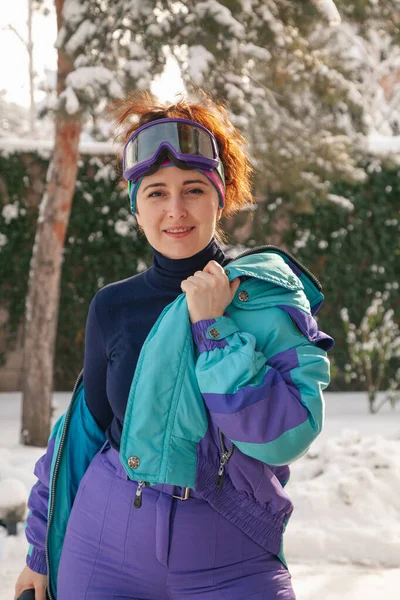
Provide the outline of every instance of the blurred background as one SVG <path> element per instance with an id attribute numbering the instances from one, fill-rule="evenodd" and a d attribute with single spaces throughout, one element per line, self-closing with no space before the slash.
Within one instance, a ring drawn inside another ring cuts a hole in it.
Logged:
<path id="1" fill-rule="evenodd" d="M 307 0 L 154 1 L 148 0 L 15 0 L 0 7 L 0 412 L 4 442 L 0 455 L 0 520 L 24 500 L 32 478 L 30 470 L 46 442 L 52 420 L 65 409 L 83 362 L 85 322 L 90 301 L 98 289 L 111 282 L 131 276 L 151 266 L 151 252 L 144 238 L 137 235 L 120 174 L 116 133 L 105 112 L 111 101 L 134 89 L 147 89 L 164 101 L 174 103 L 179 93 L 197 94 L 199 87 L 226 104 L 233 122 L 244 134 L 255 173 L 254 189 L 257 205 L 222 223 L 228 235 L 225 249 L 231 254 L 268 243 L 289 251 L 319 278 L 326 301 L 317 315 L 319 328 L 336 338 L 330 355 L 332 380 L 327 394 L 326 431 L 313 449 L 293 469 L 292 495 L 298 512 L 288 539 L 288 558 L 301 563 L 318 558 L 331 562 L 390 568 L 400 567 L 400 418 L 400 234 L 400 13 L 398 0 Z M 299 567 L 299 598 L 377 598 L 367 569 L 358 588 L 334 588 L 331 596 L 323 594 L 307 572 Z M 12 573 L 21 545 L 0 544 L 0 566 L 6 579 Z M 27 469 L 14 476 L 22 461 L 27 461 Z M 61 223 L 55 238 L 52 224 Z"/>

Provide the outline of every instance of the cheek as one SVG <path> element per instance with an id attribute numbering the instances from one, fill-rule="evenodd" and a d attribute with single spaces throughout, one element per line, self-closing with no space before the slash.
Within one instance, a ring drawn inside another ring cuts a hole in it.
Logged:
<path id="1" fill-rule="evenodd" d="M 137 210 L 136 217 L 138 221 L 138 224 L 144 228 L 149 227 L 156 220 L 156 216 L 150 206 L 144 202 L 138 201 L 137 206 Z"/>

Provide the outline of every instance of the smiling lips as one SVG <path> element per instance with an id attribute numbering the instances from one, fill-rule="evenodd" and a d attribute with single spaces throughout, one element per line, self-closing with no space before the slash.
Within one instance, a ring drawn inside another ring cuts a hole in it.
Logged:
<path id="1" fill-rule="evenodd" d="M 177 238 L 184 237 L 190 233 L 194 228 L 195 227 L 181 227 L 179 228 L 173 228 L 165 230 L 165 234 L 166 232 L 169 236 Z"/>

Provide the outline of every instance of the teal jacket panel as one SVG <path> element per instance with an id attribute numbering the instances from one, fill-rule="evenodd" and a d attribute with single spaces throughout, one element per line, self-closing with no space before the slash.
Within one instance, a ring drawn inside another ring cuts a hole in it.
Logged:
<path id="1" fill-rule="evenodd" d="M 81 380 L 74 393 L 68 410 L 57 422 L 53 428 L 50 438 L 56 438 L 50 475 L 50 479 L 46 549 L 47 556 L 51 558 L 48 575 L 49 579 L 49 587 L 54 598 L 57 598 L 57 575 L 65 532 L 76 493 L 82 479 L 92 459 L 106 441 L 105 434 L 99 427 L 92 416 L 87 406 L 84 395 L 83 383 Z"/>
<path id="2" fill-rule="evenodd" d="M 120 452 L 120 459 L 129 478 L 154 484 L 163 483 L 193 488 L 196 477 L 196 446 L 207 431 L 208 424 L 204 401 L 209 409 L 213 405 L 206 400 L 207 394 L 220 394 L 228 403 L 231 396 L 244 389 L 261 387 L 269 370 L 276 375 L 276 366 L 265 363 L 279 353 L 299 346 L 288 367 L 286 376 L 281 375 L 280 390 L 287 390 L 288 380 L 293 376 L 303 395 L 297 390 L 291 396 L 291 402 L 299 414 L 299 421 L 295 426 L 283 431 L 278 441 L 273 440 L 252 447 L 251 431 L 237 439 L 229 434 L 229 427 L 222 430 L 243 452 L 271 464 L 284 464 L 295 459 L 305 452 L 321 428 L 323 420 L 323 403 L 322 390 L 329 384 L 329 362 L 326 357 L 326 352 L 302 333 L 302 317 L 306 315 L 311 319 L 311 303 L 319 308 L 324 296 L 307 277 L 307 285 L 293 271 L 282 256 L 275 252 L 263 252 L 243 257 L 231 262 L 226 270 L 229 278 L 244 277 L 231 304 L 226 309 L 227 316 L 217 319 L 220 339 L 226 339 L 226 347 L 199 353 L 200 344 L 194 344 L 185 295 L 181 294 L 174 302 L 165 308 L 143 346 L 130 391 L 124 422 Z M 268 316 L 270 309 L 275 310 L 272 321 Z M 235 414 L 236 421 L 241 418 L 238 410 Z M 168 375 L 171 371 L 177 376 L 171 379 Z M 241 332 L 239 325 L 243 323 L 246 329 Z M 306 324 L 315 328 L 315 321 Z M 314 388 L 308 395 L 307 386 Z"/>

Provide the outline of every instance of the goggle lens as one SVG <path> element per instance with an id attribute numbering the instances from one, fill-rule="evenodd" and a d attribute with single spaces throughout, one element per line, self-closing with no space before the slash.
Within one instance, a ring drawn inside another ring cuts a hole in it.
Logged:
<path id="1" fill-rule="evenodd" d="M 216 159 L 216 153 L 211 139 L 207 132 L 191 124 L 174 122 L 162 123 L 155 122 L 154 127 L 150 126 L 142 130 L 126 145 L 124 171 L 127 171 L 139 163 L 149 159 L 156 153 L 162 143 L 168 143 L 180 154 L 195 155 L 207 158 Z"/>

